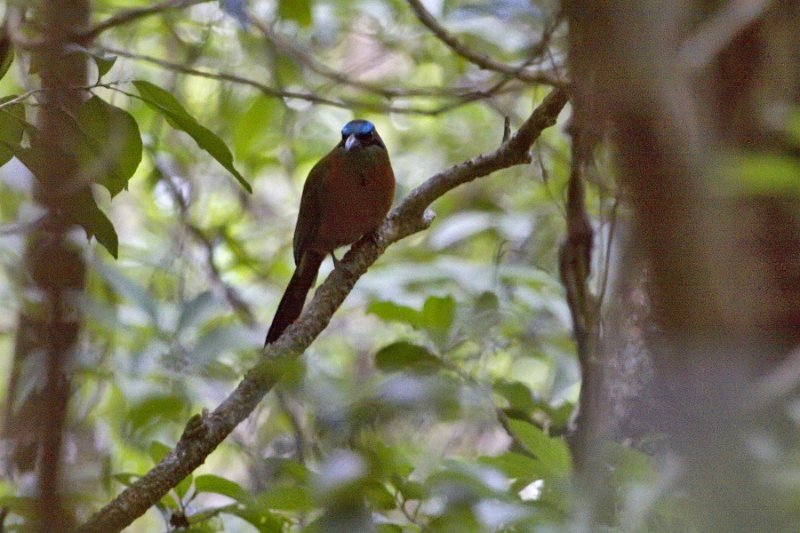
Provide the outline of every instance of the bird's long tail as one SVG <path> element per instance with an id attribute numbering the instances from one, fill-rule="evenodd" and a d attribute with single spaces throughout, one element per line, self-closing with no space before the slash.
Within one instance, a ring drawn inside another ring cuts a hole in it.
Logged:
<path id="1" fill-rule="evenodd" d="M 286 328 L 296 320 L 302 311 L 308 292 L 315 281 L 324 256 L 313 252 L 305 252 L 302 257 L 281 299 L 266 338 L 265 345 L 277 340 Z"/>

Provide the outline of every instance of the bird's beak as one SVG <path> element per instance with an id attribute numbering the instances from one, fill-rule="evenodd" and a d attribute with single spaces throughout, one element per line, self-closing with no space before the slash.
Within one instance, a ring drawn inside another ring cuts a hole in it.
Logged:
<path id="1" fill-rule="evenodd" d="M 348 137 L 345 142 L 345 148 L 347 151 L 351 151 L 352 149 L 356 147 L 360 147 L 361 145 L 355 134 L 353 134 Z"/>

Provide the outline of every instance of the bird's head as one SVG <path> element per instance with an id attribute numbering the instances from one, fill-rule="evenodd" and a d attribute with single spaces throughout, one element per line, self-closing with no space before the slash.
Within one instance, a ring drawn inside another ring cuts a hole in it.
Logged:
<path id="1" fill-rule="evenodd" d="M 340 145 L 347 151 L 350 152 L 373 146 L 377 146 L 385 150 L 385 146 L 374 125 L 370 121 L 357 119 L 350 121 L 342 128 Z"/>

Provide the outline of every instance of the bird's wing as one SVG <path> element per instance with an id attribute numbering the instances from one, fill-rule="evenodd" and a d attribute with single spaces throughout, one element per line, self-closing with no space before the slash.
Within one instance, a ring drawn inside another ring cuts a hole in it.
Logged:
<path id="1" fill-rule="evenodd" d="M 315 165 L 310 172 L 304 184 L 297 221 L 294 234 L 293 245 L 295 263 L 299 265 L 300 259 L 311 243 L 318 231 L 322 212 L 322 203 L 324 199 L 326 182 L 325 175 L 327 171 L 326 166 L 322 163 L 327 160 L 327 155 Z"/>

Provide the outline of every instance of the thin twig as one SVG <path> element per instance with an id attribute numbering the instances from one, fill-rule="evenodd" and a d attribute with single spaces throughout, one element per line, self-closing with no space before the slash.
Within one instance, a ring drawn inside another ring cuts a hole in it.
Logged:
<path id="1" fill-rule="evenodd" d="M 430 97 L 439 98 L 446 97 L 453 98 L 467 97 L 476 92 L 472 89 L 467 87 L 442 88 L 428 87 L 404 88 L 389 88 L 376 84 L 357 80 L 320 62 L 292 41 L 278 33 L 268 24 L 251 13 L 247 15 L 254 26 L 261 32 L 263 37 L 279 50 L 295 61 L 304 65 L 313 72 L 340 84 L 351 86 L 364 91 L 373 93 L 388 99 L 400 97 Z"/>
<path id="2" fill-rule="evenodd" d="M 392 243 L 426 228 L 434 216 L 428 209 L 432 202 L 457 187 L 501 169 L 530 162 L 529 149 L 544 129 L 553 125 L 568 99 L 564 91 L 555 88 L 510 139 L 493 152 L 456 165 L 432 177 L 411 192 L 391 213 L 374 235 L 363 239 L 354 245 L 317 291 L 299 319 L 289 327 L 279 339 L 265 347 L 263 359 L 249 371 L 234 391 L 211 413 L 198 414 L 191 418 L 175 448 L 151 470 L 128 487 L 80 528 L 84 532 L 109 532 L 121 530 L 142 514 L 172 488 L 201 464 L 241 421 L 245 419 L 279 380 L 287 362 L 299 356 L 327 326 L 333 314 L 351 291 L 358 280 Z"/>
<path id="3" fill-rule="evenodd" d="M 155 57 L 108 47 L 99 47 L 105 52 L 123 57 L 149 62 L 162 68 L 188 75 L 230 82 L 251 87 L 256 89 L 266 96 L 284 99 L 297 99 L 306 101 L 316 104 L 348 109 L 359 108 L 376 112 L 406 114 L 437 115 L 469 103 L 490 97 L 498 92 L 503 86 L 496 86 L 484 91 L 475 91 L 461 95 L 449 95 L 443 94 L 442 97 L 453 97 L 455 101 L 436 107 L 429 108 L 409 106 L 401 107 L 389 104 L 382 104 L 366 100 L 347 99 L 345 98 L 337 100 L 320 96 L 313 93 L 284 90 L 273 87 L 247 77 L 219 71 L 201 70 Z"/>
<path id="4" fill-rule="evenodd" d="M 469 47 L 443 27 L 424 6 L 420 0 L 407 0 L 412 10 L 420 21 L 437 37 L 454 52 L 468 61 L 483 69 L 501 73 L 529 83 L 544 84 L 559 87 L 564 85 L 564 81 L 554 77 L 551 73 L 543 72 L 532 72 L 525 69 L 525 65 L 518 67 L 506 64 L 496 60 Z M 536 45 L 533 49 L 539 49 Z"/>
<path id="5" fill-rule="evenodd" d="M 157 4 L 147 7 L 123 10 L 107 19 L 73 36 L 80 42 L 88 43 L 92 41 L 105 31 L 134 21 L 141 18 L 161 13 L 165 11 L 176 9 L 181 9 L 203 3 L 207 3 L 213 0 L 166 0 Z"/>
<path id="6" fill-rule="evenodd" d="M 597 308 L 594 296 L 589 289 L 588 280 L 591 271 L 593 244 L 593 232 L 586 209 L 585 200 L 585 170 L 590 158 L 591 146 L 582 131 L 573 124 L 572 129 L 572 155 L 571 170 L 567 188 L 567 235 L 559 250 L 559 274 L 564 287 L 573 325 L 573 336 L 576 343 L 581 372 L 582 382 L 575 422 L 575 429 L 568 440 L 577 472 L 582 473 L 590 462 L 590 444 L 596 435 L 598 421 L 599 397 L 604 379 L 603 368 L 596 356 L 598 327 Z"/>
<path id="7" fill-rule="evenodd" d="M 22 102 L 35 95 L 41 93 L 65 91 L 89 91 L 93 89 L 99 88 L 116 89 L 116 85 L 130 83 L 130 80 L 117 80 L 109 82 L 99 82 L 89 85 L 69 87 L 41 87 L 27 91 L 7 101 L 0 104 L 0 109 Z"/>

